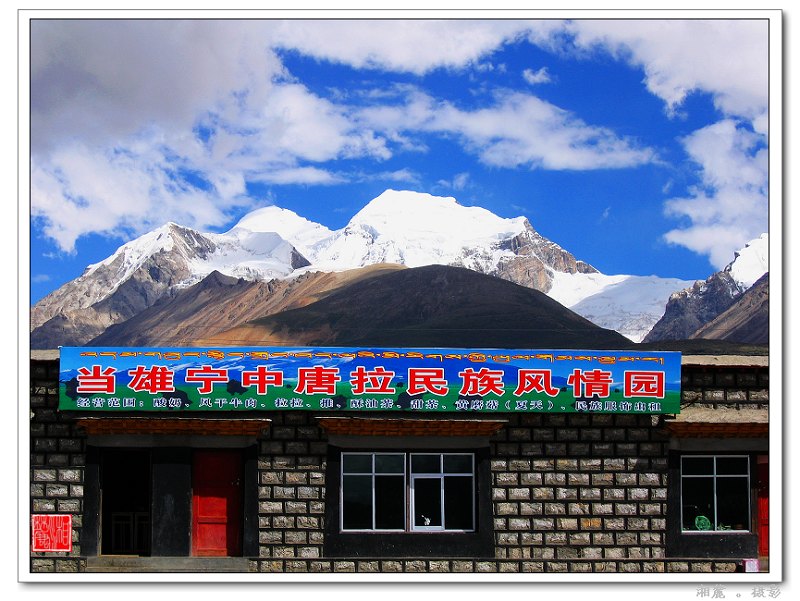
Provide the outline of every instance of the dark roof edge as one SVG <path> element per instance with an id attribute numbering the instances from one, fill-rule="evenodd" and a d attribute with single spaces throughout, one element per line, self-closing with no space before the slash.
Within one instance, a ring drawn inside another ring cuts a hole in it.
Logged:
<path id="1" fill-rule="evenodd" d="M 681 358 L 681 364 L 685 366 L 709 366 L 732 367 L 769 367 L 769 356 L 757 355 L 697 355 L 683 354 Z M 49 350 L 30 350 L 30 360 L 47 361 L 58 360 L 60 356 L 59 348 Z"/>

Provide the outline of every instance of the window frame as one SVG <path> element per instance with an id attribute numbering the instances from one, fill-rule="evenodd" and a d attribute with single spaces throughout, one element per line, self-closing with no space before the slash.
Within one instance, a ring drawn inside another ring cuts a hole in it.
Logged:
<path id="1" fill-rule="evenodd" d="M 707 450 L 707 442 L 703 448 L 697 444 L 687 445 L 686 448 L 670 450 L 668 457 L 665 547 L 666 558 L 708 558 L 731 559 L 752 558 L 758 556 L 758 533 L 756 527 L 757 507 L 755 503 L 756 483 L 754 468 L 758 451 L 740 447 L 716 450 L 712 448 Z M 748 524 L 749 530 L 683 530 L 682 485 L 682 457 L 745 457 L 748 461 L 748 470 L 749 520 Z"/>
<path id="2" fill-rule="evenodd" d="M 680 456 L 680 527 L 682 535 L 705 535 L 722 533 L 727 534 L 749 534 L 753 532 L 753 506 L 751 477 L 751 462 L 748 454 L 693 454 L 687 453 Z M 692 529 L 685 528 L 684 511 L 684 485 L 689 479 L 711 479 L 713 484 L 712 489 L 713 516 L 709 516 L 714 527 L 708 530 Z M 733 479 L 744 479 L 746 486 L 746 497 L 748 521 L 744 529 L 720 528 L 719 511 L 718 480 Z M 746 472 L 734 474 L 718 474 L 718 459 L 744 459 L 746 463 Z M 685 474 L 684 463 L 685 459 L 710 459 L 712 463 L 711 473 L 695 474 Z"/>
<path id="3" fill-rule="evenodd" d="M 339 532 L 344 533 L 470 533 L 475 532 L 477 523 L 476 510 L 477 477 L 475 453 L 470 451 L 429 451 L 425 450 L 415 451 L 355 450 L 353 451 L 341 451 L 339 491 Z M 399 472 L 378 472 L 376 466 L 377 456 L 403 456 L 403 496 L 402 505 L 404 509 L 404 528 L 378 528 L 376 517 L 377 508 L 375 478 L 382 475 L 399 475 Z M 345 528 L 345 480 L 346 476 L 371 476 L 371 503 L 372 515 L 370 528 Z M 470 497 L 472 501 L 470 528 L 448 528 L 445 479 L 449 477 L 460 478 L 469 478 Z M 418 525 L 415 520 L 417 499 L 416 490 L 417 480 L 439 480 L 439 525 Z M 369 456 L 371 460 L 370 471 L 350 471 L 345 468 L 345 456 Z M 447 456 L 470 457 L 470 471 L 448 471 L 444 464 Z M 439 467 L 437 471 L 414 471 L 414 457 L 434 456 L 438 458 Z"/>
<path id="4" fill-rule="evenodd" d="M 452 559 L 482 557 L 494 557 L 495 549 L 491 475 L 490 448 L 487 440 L 485 444 L 474 444 L 470 441 L 463 445 L 453 444 L 454 440 L 443 438 L 440 445 L 433 437 L 417 440 L 411 437 L 396 440 L 398 444 L 389 444 L 386 439 L 377 440 L 372 444 L 365 440 L 352 440 L 329 442 L 325 471 L 326 484 L 323 553 L 324 557 L 377 558 L 402 558 L 447 557 Z M 449 454 L 468 453 L 473 454 L 473 484 L 474 496 L 473 501 L 474 531 L 341 531 L 341 464 L 343 452 L 410 453 L 440 453 Z"/>

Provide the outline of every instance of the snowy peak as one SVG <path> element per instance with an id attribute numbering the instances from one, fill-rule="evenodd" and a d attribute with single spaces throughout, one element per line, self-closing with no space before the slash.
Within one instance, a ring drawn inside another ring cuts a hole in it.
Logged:
<path id="1" fill-rule="evenodd" d="M 725 268 L 742 291 L 747 290 L 769 270 L 769 237 L 767 233 L 763 233 L 760 237 L 749 242 L 742 249 L 735 253 L 735 259 Z"/>
<path id="2" fill-rule="evenodd" d="M 184 227 L 169 221 L 168 223 L 125 244 L 118 248 L 116 252 L 106 259 L 98 263 L 88 266 L 83 276 L 90 275 L 101 268 L 109 268 L 115 265 L 117 272 L 116 277 L 122 281 L 127 279 L 150 258 L 159 253 L 174 253 L 188 260 L 199 257 L 204 258 L 214 251 L 216 247 L 213 241 L 193 229 Z"/>
<path id="3" fill-rule="evenodd" d="M 477 240 L 500 240 L 516 235 L 524 230 L 524 218 L 504 219 L 483 208 L 460 205 L 454 197 L 439 197 L 424 193 L 404 191 L 387 190 L 370 202 L 350 220 L 348 227 L 366 226 L 372 229 L 378 236 L 397 240 L 434 239 L 456 239 L 463 242 L 471 242 Z"/>
<path id="4" fill-rule="evenodd" d="M 328 237 L 333 233 L 328 228 L 318 223 L 313 222 L 298 215 L 293 211 L 275 206 L 268 206 L 253 211 L 244 216 L 231 230 L 223 235 L 241 239 L 247 235 L 242 232 L 265 233 L 274 233 L 284 240 L 288 241 L 302 254 L 306 256 L 312 254 L 311 247 L 321 240 Z"/>
<path id="5" fill-rule="evenodd" d="M 429 194 L 406 191 L 387 190 L 369 203 L 351 219 L 346 226 L 315 246 L 312 261 L 315 267 L 324 270 L 350 269 L 376 263 L 401 263 L 410 267 L 438 264 L 462 265 L 482 271 L 478 264 L 491 264 L 495 267 L 503 256 L 511 254 L 500 247 L 502 242 L 525 231 L 525 218 L 504 219 L 480 207 L 461 206 L 453 197 L 437 197 Z"/>

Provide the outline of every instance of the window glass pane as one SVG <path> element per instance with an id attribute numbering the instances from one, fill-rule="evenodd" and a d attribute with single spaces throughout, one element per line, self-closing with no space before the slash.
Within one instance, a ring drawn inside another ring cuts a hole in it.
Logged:
<path id="1" fill-rule="evenodd" d="M 729 474 L 738 475 L 748 475 L 748 457 L 717 457 L 716 461 L 717 475 L 725 475 Z"/>
<path id="2" fill-rule="evenodd" d="M 349 476 L 345 475 L 342 479 L 343 495 L 342 501 L 343 529 L 347 530 L 356 529 L 372 529 L 372 476 Z"/>
<path id="3" fill-rule="evenodd" d="M 375 480 L 375 528 L 380 529 L 396 529 L 403 530 L 405 526 L 405 488 L 403 475 L 376 475 Z"/>
<path id="4" fill-rule="evenodd" d="M 444 455 L 443 459 L 444 473 L 451 473 L 472 474 L 472 455 L 462 455 Z"/>
<path id="5" fill-rule="evenodd" d="M 441 516 L 441 478 L 415 478 L 413 482 L 414 498 L 414 527 L 434 527 L 442 525 Z"/>
<path id="6" fill-rule="evenodd" d="M 372 454 L 348 454 L 342 454 L 342 464 L 344 473 L 372 473 Z"/>
<path id="7" fill-rule="evenodd" d="M 714 471 L 714 461 L 713 457 L 682 457 L 682 474 L 687 475 L 691 475 L 695 474 L 702 475 L 713 475 Z"/>
<path id="8" fill-rule="evenodd" d="M 708 530 L 714 528 L 714 477 L 693 477 L 691 478 L 682 478 L 682 530 Z"/>
<path id="9" fill-rule="evenodd" d="M 399 454 L 393 454 L 389 455 L 383 454 L 375 454 L 375 473 L 382 473 L 403 474 L 405 470 L 404 461 L 404 456 Z"/>
<path id="10" fill-rule="evenodd" d="M 717 482 L 717 507 L 718 517 L 717 530 L 750 530 L 750 518 L 748 480 L 746 477 L 718 477 Z"/>
<path id="11" fill-rule="evenodd" d="M 441 471 L 439 454 L 414 454 L 411 459 L 412 473 L 440 473 Z"/>
<path id="12" fill-rule="evenodd" d="M 470 476 L 445 476 L 444 481 L 444 498 L 445 530 L 472 530 L 474 526 L 473 516 L 474 516 L 472 483 L 474 479 Z"/>

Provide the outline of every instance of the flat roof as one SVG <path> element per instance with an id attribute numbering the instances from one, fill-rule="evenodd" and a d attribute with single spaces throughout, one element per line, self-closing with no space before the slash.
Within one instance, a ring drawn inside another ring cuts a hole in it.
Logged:
<path id="1" fill-rule="evenodd" d="M 701 355 L 683 354 L 681 358 L 681 364 L 684 366 L 709 366 L 732 367 L 769 367 L 769 355 Z M 43 361 L 59 360 L 60 355 L 60 349 L 50 349 L 46 350 L 30 350 L 30 360 Z"/>

